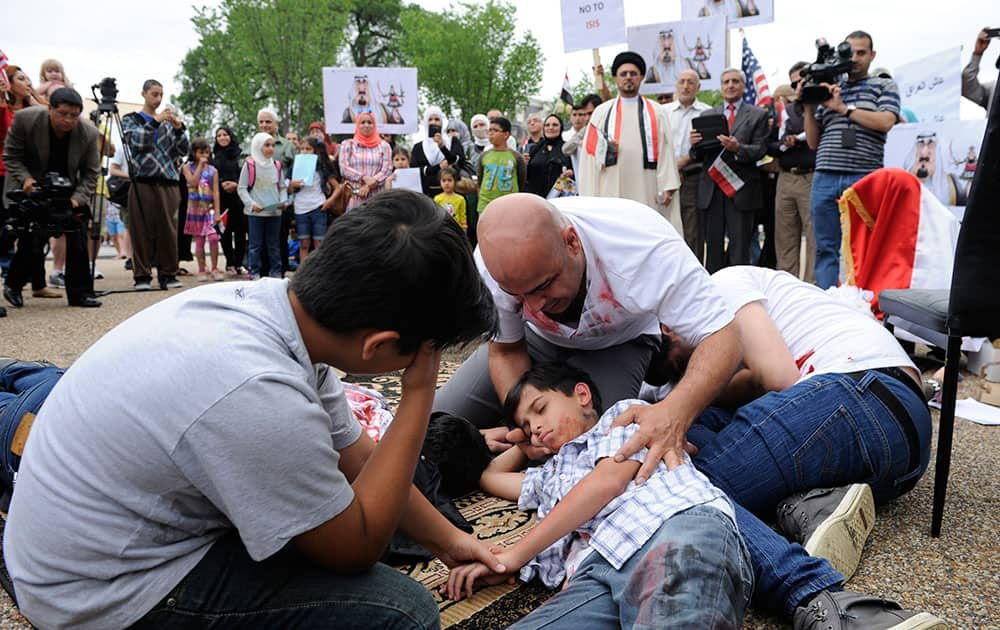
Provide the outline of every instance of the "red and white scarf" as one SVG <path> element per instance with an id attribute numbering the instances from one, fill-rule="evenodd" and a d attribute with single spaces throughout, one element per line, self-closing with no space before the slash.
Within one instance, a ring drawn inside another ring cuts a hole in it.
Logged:
<path id="1" fill-rule="evenodd" d="M 644 169 L 656 170 L 659 147 L 658 142 L 658 127 L 655 106 L 649 99 L 639 96 L 638 100 L 639 114 L 639 130 L 642 143 Z M 621 97 L 617 97 L 614 104 L 610 109 L 604 123 L 603 133 L 606 138 L 612 138 L 615 146 L 620 146 L 620 142 L 623 102 Z M 606 154 L 604 165 L 611 166 L 617 164 L 618 152 L 609 150 Z M 609 130 L 613 130 L 613 135 L 609 135 Z"/>

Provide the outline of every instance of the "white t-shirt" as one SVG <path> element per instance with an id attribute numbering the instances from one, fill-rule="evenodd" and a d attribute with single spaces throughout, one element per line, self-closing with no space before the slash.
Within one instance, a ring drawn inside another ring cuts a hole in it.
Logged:
<path id="1" fill-rule="evenodd" d="M 587 293 L 579 323 L 575 328 L 555 321 L 540 313 L 524 308 L 516 298 L 503 291 L 489 273 L 477 248 L 475 256 L 481 275 L 491 291 L 499 313 L 499 331 L 494 341 L 511 344 L 523 338 L 525 325 L 553 344 L 571 349 L 594 350 L 616 346 L 646 334 L 660 335 L 660 322 L 666 323 L 692 346 L 731 322 L 734 311 L 729 307 L 683 240 L 661 215 L 644 205 L 631 200 L 587 197 L 570 197 L 551 201 L 577 229 L 586 258 Z"/>
<path id="2" fill-rule="evenodd" d="M 295 194 L 293 205 L 295 214 L 305 214 L 319 208 L 326 200 L 322 190 L 323 183 L 321 174 L 318 170 L 314 175 L 311 184 L 303 187 Z"/>
<path id="3" fill-rule="evenodd" d="M 4 537 L 4 555 L 16 589 L 21 612 L 37 627 L 111 628 L 131 625 L 151 609 L 202 559 L 214 541 L 235 527 L 252 558 L 259 561 L 276 553 L 294 537 L 320 525 L 347 508 L 353 498 L 352 488 L 338 468 L 339 450 L 356 442 L 362 429 L 349 410 L 340 381 L 328 366 L 311 364 L 294 319 L 284 279 L 199 286 L 142 311 L 110 331 L 79 358 L 54 389 L 37 417 L 22 461 Z"/>
<path id="4" fill-rule="evenodd" d="M 907 366 L 914 369 L 914 365 L 890 332 L 878 321 L 837 300 L 815 286 L 801 281 L 787 273 L 759 267 L 739 266 L 722 269 L 711 276 L 734 310 L 752 302 L 760 301 L 780 332 L 798 367 L 802 378 L 824 373 L 846 373 L 885 367 Z"/>

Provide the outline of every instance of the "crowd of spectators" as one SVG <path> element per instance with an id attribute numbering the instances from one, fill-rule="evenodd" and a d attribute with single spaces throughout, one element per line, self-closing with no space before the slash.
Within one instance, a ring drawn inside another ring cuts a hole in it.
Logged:
<path id="1" fill-rule="evenodd" d="M 491 200 L 519 190 L 550 198 L 577 194 L 632 198 L 652 207 L 669 220 L 710 273 L 729 265 L 756 264 L 784 270 L 826 289 L 838 282 L 840 230 L 836 201 L 846 187 L 882 165 L 887 131 L 901 119 L 898 88 L 886 74 L 868 75 L 876 55 L 870 34 L 857 30 L 846 37 L 853 50 L 852 69 L 844 81 L 831 87 L 828 101 L 803 105 L 801 73 L 807 62 L 792 65 L 788 84 L 777 87 L 773 103 L 760 107 L 744 100 L 747 79 L 739 68 L 727 68 L 722 75 L 721 104 L 714 108 L 699 100 L 700 80 L 693 70 L 679 73 L 674 92 L 641 98 L 637 90 L 646 70 L 642 56 L 629 52 L 619 55 L 611 69 L 616 95 L 604 84 L 600 94 L 588 94 L 566 112 L 530 112 L 523 121 L 527 134 L 518 139 L 512 134 L 518 127 L 498 109 L 470 116 L 467 123 L 432 105 L 424 109 L 424 138 L 409 147 L 378 131 L 375 115 L 359 113 L 353 137 L 330 138 L 323 122 L 312 122 L 304 134 L 285 128 L 274 111 L 263 109 L 257 115 L 257 129 L 273 141 L 273 158 L 254 166 L 252 141 L 241 141 L 229 126 L 219 126 L 197 157 L 184 118 L 163 101 L 163 84 L 151 78 L 142 85 L 143 109 L 123 118 L 121 141 L 116 144 L 102 124 L 94 149 L 111 159 L 97 181 L 76 181 L 77 190 L 96 190 L 91 209 L 81 196 L 75 216 L 82 226 L 92 217 L 103 222 L 101 232 L 133 275 L 135 290 L 150 290 L 155 273 L 160 289 L 182 286 L 179 276 L 193 275 L 200 281 L 284 274 L 319 244 L 330 221 L 395 183 L 397 168 L 419 168 L 420 190 L 452 213 L 475 245 L 477 219 Z M 31 283 L 31 298 L 59 298 L 64 288 L 70 305 L 97 306 L 92 279 L 103 277 L 95 265 L 85 274 L 79 255 L 67 270 L 67 234 L 7 240 L 3 253 L 6 302 L 18 308 L 24 306 L 23 287 Z M 52 107 L 55 94 L 72 86 L 60 61 L 48 58 L 41 66 L 37 90 L 22 67 L 7 64 L 0 79 L 3 91 L 0 140 L 5 142 L 18 111 Z M 978 35 L 972 59 L 963 72 L 963 95 L 984 106 L 992 84 L 978 84 L 978 62 L 990 41 L 984 32 Z M 282 191 L 271 208 L 248 202 L 258 176 L 270 174 L 273 161 Z M 319 154 L 317 176 L 308 185 L 290 180 L 295 155 L 302 152 Z M 730 131 L 703 139 L 691 123 L 696 117 L 722 114 Z M 708 173 L 719 157 L 743 182 L 730 196 Z M 28 191 L 53 164 L 38 165 L 33 177 L 17 178 L 16 187 Z M 224 258 L 224 263 L 205 264 L 204 245 Z M 51 275 L 44 271 L 47 250 L 53 258 Z M 195 273 L 179 264 L 197 258 Z M 0 162 L 0 176 L 9 178 L 9 169 Z M 241 172 L 247 174 L 247 191 L 241 189 Z M 298 245 L 290 261 L 288 242 Z"/>

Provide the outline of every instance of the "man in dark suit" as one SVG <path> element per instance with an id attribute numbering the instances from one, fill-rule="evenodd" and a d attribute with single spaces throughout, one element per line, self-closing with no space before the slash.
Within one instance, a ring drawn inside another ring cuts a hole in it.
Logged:
<path id="1" fill-rule="evenodd" d="M 89 258 L 86 240 L 86 229 L 90 205 L 101 170 L 98 144 L 100 132 L 91 124 L 79 124 L 83 105 L 80 95 L 72 88 L 61 88 L 52 93 L 49 106 L 36 106 L 24 109 L 15 114 L 4 148 L 3 156 L 7 171 L 4 194 L 17 189 L 31 193 L 49 172 L 69 179 L 73 186 L 71 201 L 73 212 L 72 229 L 67 230 L 65 288 L 70 306 L 95 307 L 102 305 L 93 295 L 93 279 L 89 272 Z M 27 279 L 31 261 L 14 254 L 3 296 L 15 307 L 23 306 L 21 291 Z M 18 253 L 28 244 L 23 237 L 18 245 Z M 31 256 L 29 247 L 25 253 Z"/>
<path id="2" fill-rule="evenodd" d="M 724 103 L 701 116 L 722 114 L 727 121 L 730 133 L 717 135 L 717 142 L 703 141 L 701 134 L 693 129 L 691 133 L 691 157 L 704 163 L 697 195 L 697 209 L 704 211 L 703 228 L 707 248 L 706 267 L 710 274 L 728 265 L 744 265 L 750 262 L 749 248 L 753 227 L 754 212 L 762 206 L 760 172 L 755 163 L 765 154 L 768 131 L 767 112 L 741 100 L 746 88 L 746 80 L 742 71 L 736 68 L 726 68 L 721 77 Z M 730 187 L 731 196 L 724 191 L 712 176 L 710 168 L 719 156 L 721 151 L 725 163 L 742 183 L 733 181 Z M 724 251 L 724 237 L 729 239 L 728 250 Z"/>

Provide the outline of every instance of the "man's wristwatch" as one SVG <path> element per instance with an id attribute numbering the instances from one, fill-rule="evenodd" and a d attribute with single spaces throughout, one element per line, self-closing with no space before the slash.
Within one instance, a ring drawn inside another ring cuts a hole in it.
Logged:
<path id="1" fill-rule="evenodd" d="M 850 120 L 853 112 L 857 110 L 857 105 L 853 104 L 846 105 L 845 117 Z"/>

